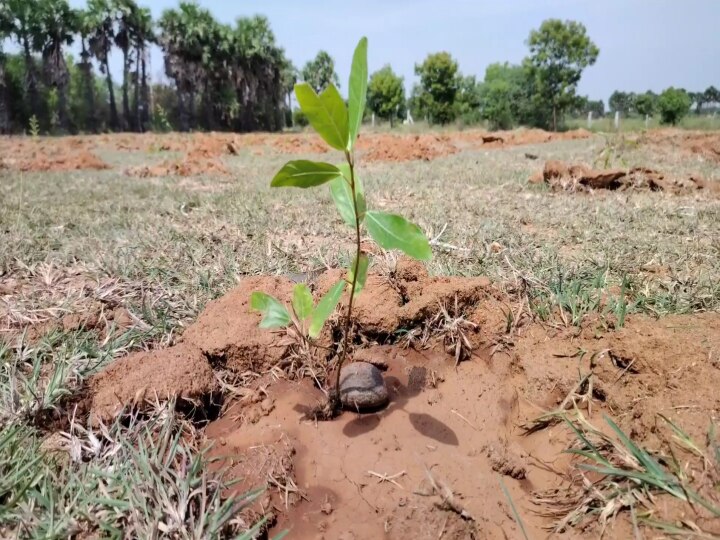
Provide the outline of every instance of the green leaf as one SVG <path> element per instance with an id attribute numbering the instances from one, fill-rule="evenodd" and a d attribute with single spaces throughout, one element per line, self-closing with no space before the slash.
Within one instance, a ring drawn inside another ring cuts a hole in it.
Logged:
<path id="1" fill-rule="evenodd" d="M 354 272 L 357 264 L 357 278 L 355 282 L 354 294 L 358 294 L 364 287 L 366 282 L 369 263 L 369 257 L 364 253 L 361 252 L 359 262 L 355 259 L 350 267 L 348 277 L 348 285 L 352 284 L 354 277 Z"/>
<path id="2" fill-rule="evenodd" d="M 283 304 L 275 298 L 263 292 L 256 291 L 251 294 L 251 309 L 262 312 L 263 318 L 259 326 L 266 329 L 271 328 L 279 328 L 288 326 L 291 322 L 291 318 L 289 313 Z"/>
<path id="3" fill-rule="evenodd" d="M 367 52 L 368 40 L 364 36 L 359 42 L 354 52 L 349 83 L 349 137 L 347 149 L 352 150 L 354 144 L 361 126 L 366 103 L 368 79 Z"/>
<path id="4" fill-rule="evenodd" d="M 318 96 L 314 90 L 306 83 L 300 83 L 295 86 L 295 91 L 298 102 L 313 128 L 330 146 L 341 151 L 345 151 L 348 143 L 349 135 L 347 108 L 336 87 L 332 83 Z"/>
<path id="5" fill-rule="evenodd" d="M 337 178 L 343 173 L 336 166 L 326 163 L 303 160 L 295 160 L 285 164 L 280 171 L 276 174 L 271 183 L 271 187 L 289 187 L 308 188 L 318 186 Z"/>
<path id="6" fill-rule="evenodd" d="M 311 322 L 308 333 L 311 338 L 316 338 L 320 335 L 323 325 L 332 313 L 339 302 L 343 291 L 346 285 L 345 279 L 337 283 L 322 297 L 314 311 L 311 318 Z"/>
<path id="7" fill-rule="evenodd" d="M 310 291 L 307 285 L 301 283 L 294 287 L 292 304 L 295 314 L 301 322 L 311 315 L 313 308 L 313 299 Z"/>
<path id="8" fill-rule="evenodd" d="M 354 228 L 356 224 L 355 219 L 355 209 L 352 199 L 352 192 L 349 181 L 350 175 L 349 165 L 343 164 L 338 167 L 344 176 L 331 180 L 330 187 L 331 194 L 341 216 L 348 225 Z M 355 192 L 357 199 L 358 212 L 360 217 L 360 224 L 363 220 L 366 212 L 366 204 L 363 185 L 358 176 L 355 174 Z"/>
<path id="9" fill-rule="evenodd" d="M 366 214 L 366 223 L 368 231 L 374 240 L 384 249 L 399 249 L 411 257 L 421 260 L 430 260 L 433 255 L 428 241 L 426 237 L 418 226 L 409 222 L 399 215 L 369 210 Z"/>

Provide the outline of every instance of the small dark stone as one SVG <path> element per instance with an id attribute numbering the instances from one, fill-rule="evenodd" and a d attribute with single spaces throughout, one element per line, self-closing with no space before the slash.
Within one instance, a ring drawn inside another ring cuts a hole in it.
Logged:
<path id="1" fill-rule="evenodd" d="M 388 392 L 380 370 L 372 364 L 364 362 L 356 362 L 343 367 L 340 378 L 340 394 L 342 405 L 349 410 L 361 410 L 374 409 L 385 405 L 388 400 Z"/>

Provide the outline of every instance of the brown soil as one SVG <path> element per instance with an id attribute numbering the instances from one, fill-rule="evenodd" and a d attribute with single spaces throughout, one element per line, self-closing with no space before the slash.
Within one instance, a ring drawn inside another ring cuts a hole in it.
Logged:
<path id="1" fill-rule="evenodd" d="M 347 412 L 329 423 L 307 420 L 309 412 L 326 398 L 310 377 L 299 380 L 282 379 L 292 342 L 286 333 L 258 330 L 259 315 L 248 311 L 248 294 L 258 288 L 289 302 L 293 281 L 278 277 L 247 277 L 232 293 L 211 303 L 174 348 L 128 356 L 91 380 L 92 411 L 102 417 L 153 396 L 178 396 L 201 403 L 215 388 L 212 370 L 229 370 L 255 381 L 206 428 L 206 436 L 215 443 L 212 452 L 239 482 L 235 491 L 268 484 L 269 494 L 259 502 L 257 511 L 274 515 L 277 531 L 289 528 L 294 538 L 518 538 L 521 534 L 500 484 L 506 486 L 531 539 L 545 536 L 552 520 L 544 514 L 554 509 L 552 498 L 541 506 L 531 502 L 536 493 L 568 486 L 576 459 L 562 453 L 574 440 L 571 431 L 560 423 L 524 436 L 524 428 L 545 411 L 555 409 L 577 385 L 581 374 L 592 372 L 592 402 L 577 401 L 594 426 L 604 427 L 603 414 L 613 417 L 624 431 L 645 448 L 666 453 L 672 436 L 660 426 L 658 412 L 670 417 L 701 445 L 705 443 L 710 419 L 720 413 L 720 361 L 720 314 L 673 316 L 658 320 L 630 315 L 623 328 L 613 330 L 612 320 L 589 320 L 580 328 L 543 324 L 524 314 L 508 329 L 507 309 L 523 314 L 518 301 L 500 296 L 485 279 L 428 277 L 420 265 L 402 261 L 389 276 L 371 275 L 358 303 L 354 359 L 370 361 L 384 369 L 392 402 L 378 413 L 360 415 Z M 473 349 L 472 358 L 457 365 L 446 351 L 447 327 L 437 323 L 441 303 L 453 315 L 474 323 L 463 327 Z M 718 523 L 665 495 L 656 495 L 656 519 L 690 520 L 707 531 L 720 532 Z M 673 451 L 690 477 L 702 474 L 702 464 L 677 448 Z M 609 522 L 608 537 L 632 537 L 629 517 Z M 316 298 L 340 276 L 331 270 L 318 278 L 314 288 Z M 590 519 L 585 527 L 572 530 L 567 537 L 598 537 L 599 527 Z M 337 337 L 338 321 L 332 319 L 326 340 Z M 558 502 L 565 490 L 555 491 Z"/>
<path id="2" fill-rule="evenodd" d="M 3 141 L 3 148 L 7 147 L 8 152 L 2 152 L 3 157 L 0 161 L 0 168 L 30 172 L 61 171 L 90 170 L 98 170 L 109 169 L 110 166 L 85 147 L 83 140 L 71 139 L 61 145 L 55 142 L 5 138 Z M 17 141 L 13 144 L 4 144 L 8 141 Z"/>
<path id="3" fill-rule="evenodd" d="M 24 137 L 5 137 L 0 140 L 1 156 L 0 169 L 28 171 L 46 171 L 95 170 L 112 168 L 93 153 L 96 149 L 156 153 L 181 153 L 183 157 L 164 160 L 158 165 L 135 167 L 124 170 L 128 175 L 142 177 L 187 176 L 206 174 L 227 175 L 229 171 L 218 158 L 229 155 L 237 155 L 245 151 L 261 156 L 265 149 L 283 154 L 296 155 L 319 154 L 328 152 L 328 148 L 318 136 L 309 133 L 293 134 L 273 134 L 259 133 L 245 134 L 223 133 L 164 134 L 146 133 L 142 134 L 115 134 L 32 139 Z M 454 154 L 467 149 L 496 148 L 591 137 L 589 132 L 580 130 L 558 133 L 522 129 L 508 132 L 488 132 L 477 130 L 412 135 L 393 133 L 373 133 L 360 135 L 359 148 L 365 160 L 399 162 L 413 160 L 430 160 Z"/>
<path id="4" fill-rule="evenodd" d="M 716 132 L 695 132 L 677 129 L 661 129 L 647 132 L 643 140 L 652 144 L 673 148 L 680 148 L 692 154 L 700 156 L 711 161 L 720 162 L 720 135 Z"/>
<path id="5" fill-rule="evenodd" d="M 104 421 L 111 419 L 125 408 L 136 406 L 147 400 L 164 400 L 175 398 L 197 403 L 200 407 L 202 399 L 210 395 L 215 386 L 214 374 L 205 357 L 199 349 L 190 345 L 182 344 L 163 350 L 135 353 L 119 360 L 91 380 L 90 387 L 92 413 L 97 418 Z"/>
<path id="6" fill-rule="evenodd" d="M 448 135 L 443 134 L 403 135 L 378 134 L 361 137 L 358 143 L 358 149 L 364 152 L 363 159 L 369 161 L 384 161 L 397 162 L 415 160 L 422 160 L 427 161 L 457 153 L 459 150 Z"/>
<path id="7" fill-rule="evenodd" d="M 720 183 L 706 180 L 696 176 L 691 176 L 687 178 L 671 178 L 660 172 L 648 168 L 638 167 L 627 169 L 615 169 L 595 170 L 583 164 L 567 164 L 561 161 L 550 160 L 545 163 L 543 171 L 536 173 L 530 177 L 529 182 L 535 184 L 544 182 L 556 191 L 585 192 L 591 192 L 595 190 L 644 191 L 660 191 L 678 195 L 685 195 L 697 192 L 712 196 L 720 196 Z"/>
<path id="8" fill-rule="evenodd" d="M 541 144 L 556 141 L 573 140 L 586 139 L 592 137 L 592 133 L 583 129 L 572 130 L 564 132 L 549 132 L 539 129 L 519 129 L 510 131 L 499 131 L 490 133 L 479 131 L 468 131 L 457 133 L 459 140 L 474 143 L 474 145 L 481 144 L 483 148 L 497 148 L 509 146 L 514 146 L 534 144 Z"/>
<path id="9" fill-rule="evenodd" d="M 560 140 L 571 140 L 588 138 L 593 135 L 584 129 L 557 133 L 552 133 L 535 129 L 523 130 L 495 132 L 490 133 L 476 130 L 438 134 L 408 135 L 388 134 L 373 134 L 362 137 L 359 141 L 358 148 L 364 151 L 363 158 L 368 161 L 389 161 L 430 160 L 454 154 L 464 149 L 495 148 L 544 143 Z"/>
<path id="10" fill-rule="evenodd" d="M 185 177 L 202 175 L 206 174 L 219 175 L 228 175 L 229 171 L 225 165 L 217 159 L 213 159 L 193 157 L 189 157 L 175 161 L 165 161 L 157 165 L 134 167 L 125 170 L 125 174 L 142 178 L 155 177 L 176 176 Z"/>
<path id="11" fill-rule="evenodd" d="M 325 153 L 329 151 L 328 147 L 318 136 L 298 135 L 290 135 L 283 137 L 274 137 L 270 139 L 271 145 L 281 153 L 288 154 Z"/>

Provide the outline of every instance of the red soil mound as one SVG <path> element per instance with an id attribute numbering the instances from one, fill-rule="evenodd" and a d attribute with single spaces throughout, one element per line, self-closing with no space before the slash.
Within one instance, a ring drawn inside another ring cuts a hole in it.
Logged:
<path id="1" fill-rule="evenodd" d="M 319 137 L 310 135 L 287 135 L 270 138 L 270 143 L 274 148 L 282 153 L 294 154 L 317 153 L 325 153 L 329 151 L 328 147 Z"/>
<path id="2" fill-rule="evenodd" d="M 145 166 L 129 168 L 125 170 L 125 174 L 129 176 L 133 176 L 142 178 L 155 177 L 176 176 L 183 177 L 205 175 L 226 175 L 230 174 L 226 166 L 217 159 L 195 158 L 188 157 L 177 161 L 166 161 L 158 165 Z"/>
<path id="3" fill-rule="evenodd" d="M 213 372 L 206 358 L 198 348 L 183 344 L 168 349 L 132 354 L 115 362 L 100 374 L 92 379 L 90 384 L 91 408 L 94 416 L 106 422 L 126 407 L 138 406 L 146 400 L 179 398 L 188 401 L 198 401 L 214 389 L 215 383 Z"/>
<path id="4" fill-rule="evenodd" d="M 675 129 L 668 129 L 664 130 L 651 131 L 646 134 L 644 140 L 651 143 L 674 148 L 678 147 L 688 152 L 712 161 L 720 162 L 720 135 L 716 132 L 697 132 Z"/>
<path id="5" fill-rule="evenodd" d="M 278 277 L 250 277 L 243 280 L 240 285 L 221 298 L 210 302 L 194 324 L 189 327 L 183 335 L 183 341 L 195 345 L 216 364 L 239 373 L 247 371 L 261 372 L 277 364 L 286 353 L 289 345 L 278 339 L 278 334 L 258 328 L 261 318 L 259 314 L 250 310 L 249 302 L 251 293 L 258 290 L 268 293 L 286 302 L 291 299 L 293 284 L 290 280 Z"/>
<path id="6" fill-rule="evenodd" d="M 369 161 L 386 161 L 397 162 L 413 160 L 422 160 L 427 161 L 437 158 L 457 153 L 458 149 L 452 141 L 450 136 L 441 134 L 407 135 L 374 134 L 360 137 L 357 147 L 364 152 L 363 159 Z"/>
<path id="7" fill-rule="evenodd" d="M 360 138 L 358 148 L 365 151 L 363 159 L 370 161 L 390 161 L 429 160 L 454 154 L 464 149 L 491 148 L 544 143 L 560 140 L 571 140 L 589 138 L 592 134 L 584 129 L 558 133 L 552 133 L 541 130 L 524 130 L 489 132 L 475 130 L 437 134 L 411 135 L 381 134 L 369 134 Z"/>
<path id="8" fill-rule="evenodd" d="M 547 143 L 553 141 L 586 139 L 591 137 L 592 133 L 586 130 L 582 129 L 573 130 L 565 132 L 549 132 L 539 129 L 519 129 L 511 131 L 501 131 L 493 132 L 473 131 L 461 132 L 456 134 L 458 140 L 473 143 L 474 146 L 480 145 L 484 148 L 496 148 L 508 146 L 512 146 Z"/>
<path id="9" fill-rule="evenodd" d="M 8 157 L 4 157 L 0 162 L 3 168 L 12 169 L 27 172 L 53 171 L 99 170 L 110 169 L 109 165 L 100 159 L 90 151 L 70 145 L 66 148 L 51 147 L 49 148 L 39 147 L 27 149 L 27 153 L 14 153 Z"/>

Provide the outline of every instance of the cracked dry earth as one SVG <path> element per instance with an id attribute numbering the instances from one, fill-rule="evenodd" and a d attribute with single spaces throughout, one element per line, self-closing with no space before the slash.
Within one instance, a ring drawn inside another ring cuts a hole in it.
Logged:
<path id="1" fill-rule="evenodd" d="M 658 412 L 667 415 L 696 440 L 704 440 L 709 421 L 720 411 L 720 363 L 720 314 L 672 316 L 657 320 L 642 316 L 629 316 L 623 329 L 606 320 L 590 319 L 580 328 L 540 322 L 531 317 L 520 298 L 506 298 L 485 278 L 429 277 L 419 265 L 401 260 L 391 274 L 372 274 L 358 304 L 354 359 L 372 362 L 383 369 L 391 400 L 386 409 L 366 415 L 347 411 L 333 421 L 319 422 L 308 419 L 308 412 L 326 398 L 314 379 L 323 380 L 332 373 L 332 356 L 319 356 L 303 371 L 285 334 L 258 329 L 259 315 L 248 310 L 250 292 L 260 289 L 289 302 L 293 281 L 279 277 L 247 277 L 227 295 L 209 304 L 194 325 L 169 349 L 134 354 L 117 361 L 90 382 L 90 414 L 108 420 L 123 406 L 141 406 L 145 398 L 175 396 L 199 408 L 217 406 L 204 430 L 220 467 L 239 482 L 232 488 L 241 492 L 260 486 L 269 487 L 251 511 L 274 517 L 269 536 L 288 529 L 290 538 L 333 539 L 402 538 L 425 539 L 522 538 L 510 501 L 514 504 L 529 538 L 546 537 L 554 522 L 546 507 L 535 502 L 538 493 L 563 492 L 573 477 L 575 458 L 564 452 L 573 442 L 573 434 L 561 422 L 527 434 L 523 428 L 545 411 L 556 409 L 592 367 L 593 386 L 589 397 L 578 405 L 593 424 L 603 426 L 603 415 L 609 415 L 639 444 L 656 451 L 666 444 L 657 422 Z M 463 327 L 473 352 L 457 365 L 446 327 L 437 323 L 440 306 L 474 324 Z M 691 516 L 671 500 L 658 506 L 658 516 L 673 520 L 690 519 L 706 530 L 720 532 L 718 524 L 702 514 Z M 566 538 L 597 538 L 601 530 L 595 519 L 566 531 Z M 607 537 L 632 537 L 630 519 L 622 516 L 607 525 Z M 233 374 L 244 384 L 226 395 L 220 409 L 219 373 Z M 316 297 L 337 279 L 340 271 L 330 270 L 313 284 Z M 339 337 L 337 314 L 320 341 L 328 346 Z M 508 325 L 508 310 L 515 312 L 515 324 Z"/>

